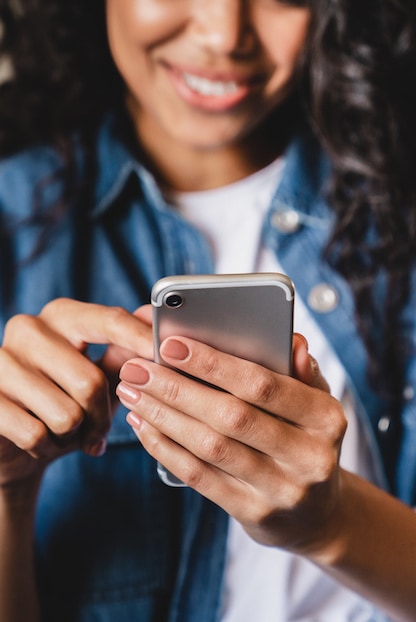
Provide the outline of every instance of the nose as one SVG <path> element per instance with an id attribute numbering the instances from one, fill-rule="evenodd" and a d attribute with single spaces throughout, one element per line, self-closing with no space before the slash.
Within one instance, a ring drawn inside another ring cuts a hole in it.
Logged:
<path id="1" fill-rule="evenodd" d="M 194 36 L 202 47 L 217 53 L 228 54 L 246 54 L 252 51 L 255 44 L 254 30 L 252 26 L 248 0 L 193 0 L 192 24 Z"/>

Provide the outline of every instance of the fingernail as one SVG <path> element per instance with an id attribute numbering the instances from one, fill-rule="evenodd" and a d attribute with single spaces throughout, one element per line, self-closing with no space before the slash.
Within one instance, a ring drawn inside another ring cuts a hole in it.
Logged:
<path id="1" fill-rule="evenodd" d="M 106 439 L 102 439 L 94 443 L 89 446 L 88 451 L 89 455 L 96 457 L 98 457 L 104 454 L 106 450 L 107 446 L 107 442 Z"/>
<path id="2" fill-rule="evenodd" d="M 310 365 L 313 373 L 316 374 L 319 372 L 319 365 L 316 359 L 310 355 L 309 354 Z"/>
<path id="3" fill-rule="evenodd" d="M 308 341 L 304 335 L 300 333 L 298 333 L 299 336 L 302 340 L 307 350 L 309 349 L 309 345 Z"/>
<path id="4" fill-rule="evenodd" d="M 147 383 L 149 379 L 149 374 L 147 370 L 143 367 L 137 364 L 131 363 L 125 363 L 121 369 L 120 374 L 120 378 L 125 381 L 132 384 L 143 385 Z"/>
<path id="5" fill-rule="evenodd" d="M 140 401 L 141 397 L 141 392 L 135 390 L 131 387 L 126 385 L 122 382 L 116 387 L 116 393 L 120 398 L 121 400 L 130 404 L 136 404 Z"/>
<path id="6" fill-rule="evenodd" d="M 189 349 L 184 343 L 179 341 L 175 339 L 170 338 L 165 340 L 161 346 L 160 353 L 165 359 L 166 357 L 178 360 L 185 360 L 189 355 Z"/>
<path id="7" fill-rule="evenodd" d="M 132 412 L 129 412 L 126 417 L 126 421 L 134 428 L 138 429 L 141 427 L 142 423 L 142 419 Z"/>

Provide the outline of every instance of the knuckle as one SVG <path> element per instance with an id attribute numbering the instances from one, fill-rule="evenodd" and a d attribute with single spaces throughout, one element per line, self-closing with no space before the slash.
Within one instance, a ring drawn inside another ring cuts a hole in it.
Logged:
<path id="1" fill-rule="evenodd" d="M 246 434 L 251 430 L 253 423 L 253 415 L 249 405 L 236 399 L 228 399 L 224 405 L 221 413 L 222 425 L 229 435 L 237 438 Z"/>
<path id="2" fill-rule="evenodd" d="M 80 426 L 84 419 L 84 411 L 79 404 L 72 402 L 69 408 L 61 411 L 57 417 L 53 425 L 53 432 L 56 434 L 66 434 L 75 430 Z"/>
<path id="3" fill-rule="evenodd" d="M 320 454 L 319 459 L 316 459 L 311 467 L 311 474 L 313 474 L 313 485 L 327 483 L 333 475 L 338 465 L 338 452 L 329 446 L 320 450 Z"/>
<path id="4" fill-rule="evenodd" d="M 291 481 L 282 482 L 280 494 L 279 512 L 281 516 L 283 516 L 291 512 L 300 507 L 304 504 L 307 497 L 307 488 L 304 484 Z"/>
<path id="5" fill-rule="evenodd" d="M 108 382 L 104 372 L 95 366 L 91 366 L 89 372 L 83 376 L 78 378 L 76 382 L 76 392 L 83 404 L 88 408 L 94 403 L 98 401 L 102 401 L 107 399 L 108 391 Z"/>
<path id="6" fill-rule="evenodd" d="M 203 481 L 204 473 L 202 464 L 197 464 L 195 460 L 185 459 L 181 464 L 181 474 L 180 479 L 191 488 L 196 489 L 200 486 Z"/>
<path id="7" fill-rule="evenodd" d="M 5 326 L 4 337 L 4 343 L 6 346 L 8 342 L 14 342 L 17 340 L 24 340 L 38 328 L 40 323 L 38 317 L 27 314 L 17 314 L 9 319 Z"/>
<path id="8" fill-rule="evenodd" d="M 337 439 L 340 443 L 341 442 L 345 435 L 347 428 L 348 424 L 347 419 L 343 410 L 340 410 L 340 415 L 338 419 L 338 430 Z"/>
<path id="9" fill-rule="evenodd" d="M 146 434 L 145 438 L 146 448 L 152 456 L 158 457 L 159 453 L 159 449 L 161 445 L 159 435 L 157 434 Z"/>
<path id="10" fill-rule="evenodd" d="M 286 498 L 286 511 L 292 511 L 305 505 L 305 503 L 308 497 L 308 488 L 301 485 L 297 485 L 293 484 L 292 486 L 288 487 Z"/>
<path id="11" fill-rule="evenodd" d="M 275 518 L 277 511 L 276 507 L 272 504 L 271 500 L 263 495 L 256 495 L 253 502 L 247 505 L 245 522 L 251 526 L 266 526 Z"/>
<path id="12" fill-rule="evenodd" d="M 70 299 L 64 297 L 60 297 L 52 300 L 45 304 L 41 311 L 40 316 L 46 319 L 50 317 L 54 318 L 58 315 L 59 316 L 64 310 Z"/>
<path id="13" fill-rule="evenodd" d="M 151 425 L 158 429 L 163 431 L 163 428 L 166 421 L 166 412 L 163 406 L 158 403 L 156 403 L 149 406 L 148 416 L 151 422 Z"/>
<path id="14" fill-rule="evenodd" d="M 340 403 L 332 397 L 331 400 L 331 406 L 328 410 L 325 420 L 325 428 L 328 432 L 329 436 L 336 445 L 340 444 L 345 434 L 347 427 L 347 419 L 344 411 Z"/>
<path id="15" fill-rule="evenodd" d="M 206 356 L 198 358 L 198 371 L 201 372 L 202 377 L 211 379 L 212 381 L 222 376 L 221 370 L 222 368 L 220 364 L 218 356 L 215 352 L 212 352 Z"/>
<path id="16" fill-rule="evenodd" d="M 250 400 L 254 403 L 266 403 L 270 401 L 275 395 L 277 386 L 274 378 L 271 373 L 263 373 L 257 376 L 252 380 L 250 388 Z"/>
<path id="17" fill-rule="evenodd" d="M 325 438 L 338 445 L 342 440 L 345 434 L 347 427 L 347 419 L 342 404 L 335 398 L 327 393 L 324 403 L 320 400 L 311 404 L 311 411 L 317 414 L 315 418 L 316 424 L 316 431 Z M 322 417 L 322 412 L 324 412 L 326 416 Z M 320 397 L 322 394 L 320 391 Z"/>
<path id="18" fill-rule="evenodd" d="M 106 322 L 111 335 L 112 329 L 116 329 L 124 323 L 127 317 L 131 315 L 127 310 L 120 306 L 111 306 L 106 309 Z"/>
<path id="19" fill-rule="evenodd" d="M 170 379 L 166 381 L 163 387 L 163 395 L 165 400 L 170 403 L 175 403 L 178 399 L 180 391 L 180 383 L 174 379 Z"/>
<path id="20" fill-rule="evenodd" d="M 205 435 L 201 443 L 201 454 L 203 459 L 207 462 L 214 464 L 222 464 L 228 462 L 229 458 L 229 448 L 225 438 L 214 433 Z"/>
<path id="21" fill-rule="evenodd" d="M 27 452 L 40 455 L 42 446 L 44 445 L 47 437 L 47 432 L 43 425 L 35 418 L 31 418 L 26 427 L 22 431 L 18 442 L 16 443 L 20 449 Z"/>

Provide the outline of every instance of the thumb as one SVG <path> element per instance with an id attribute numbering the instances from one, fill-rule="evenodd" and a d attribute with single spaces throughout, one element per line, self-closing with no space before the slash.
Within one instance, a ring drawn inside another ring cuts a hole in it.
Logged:
<path id="1" fill-rule="evenodd" d="M 323 376 L 320 370 L 319 365 L 315 358 L 310 355 L 308 349 L 308 343 L 305 337 L 299 333 L 295 333 L 293 340 L 293 376 L 297 379 L 312 387 L 317 388 L 329 393 L 330 391 L 329 385 Z"/>

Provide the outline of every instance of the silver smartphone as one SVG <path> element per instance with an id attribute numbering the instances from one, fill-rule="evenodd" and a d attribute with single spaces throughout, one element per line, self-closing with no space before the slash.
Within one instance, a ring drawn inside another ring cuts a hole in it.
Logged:
<path id="1" fill-rule="evenodd" d="M 291 374 L 292 352 L 294 286 L 289 277 L 279 273 L 252 273 L 246 274 L 214 275 L 185 275 L 166 277 L 156 282 L 152 289 L 151 300 L 153 307 L 153 328 L 155 361 L 160 364 L 167 364 L 159 357 L 160 343 L 169 336 L 179 335 L 192 338 L 212 346 L 217 349 L 260 364 L 274 371 L 285 374 Z M 185 485 L 159 463 L 158 474 L 165 483 L 172 486 Z"/>

